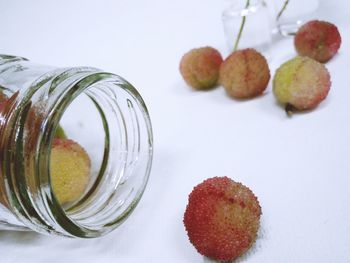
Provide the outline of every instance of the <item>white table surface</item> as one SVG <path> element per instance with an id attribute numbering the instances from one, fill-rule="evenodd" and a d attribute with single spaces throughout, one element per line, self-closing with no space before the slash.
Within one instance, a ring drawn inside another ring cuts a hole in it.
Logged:
<path id="1" fill-rule="evenodd" d="M 249 186 L 259 198 L 263 211 L 261 231 L 256 246 L 241 262 L 330 262 L 343 263 L 350 262 L 350 138 L 350 89 L 349 85 L 350 47 L 350 5 L 348 1 L 321 1 L 320 18 L 330 20 L 339 26 L 343 41 L 339 54 L 327 65 L 332 77 L 332 86 L 328 99 L 314 111 L 287 118 L 284 112 L 276 103 L 271 91 L 271 82 L 264 95 L 252 100 L 238 101 L 228 98 L 222 87 L 210 92 L 194 92 L 186 86 L 179 73 L 178 66 L 182 54 L 193 47 L 212 45 L 227 55 L 221 20 L 224 1 L 203 0 L 85 1 L 37 1 L 1 0 L 0 53 L 20 55 L 40 63 L 58 66 L 73 66 L 84 65 L 98 67 L 121 75 L 135 85 L 147 103 L 153 123 L 155 147 L 154 162 L 148 187 L 138 207 L 128 220 L 114 232 L 100 239 L 84 240 L 45 236 L 30 232 L 0 232 L 0 263 L 27 262 L 75 262 L 165 262 L 170 263 L 207 262 L 188 242 L 182 221 L 188 194 L 196 184 L 209 177 L 226 175 Z M 291 38 L 273 44 L 269 62 L 272 74 L 281 63 L 295 55 Z"/>

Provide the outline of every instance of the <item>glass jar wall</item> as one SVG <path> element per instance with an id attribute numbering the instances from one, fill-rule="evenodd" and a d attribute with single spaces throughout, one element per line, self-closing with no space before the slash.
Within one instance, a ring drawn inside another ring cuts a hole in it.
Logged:
<path id="1" fill-rule="evenodd" d="M 0 55 L 0 94 L 2 98 L 0 105 L 0 229 L 29 230 L 45 233 L 77 237 L 96 237 L 106 234 L 121 224 L 134 209 L 141 197 L 146 186 L 152 162 L 152 133 L 150 119 L 144 102 L 133 86 L 119 76 L 94 68 L 87 67 L 69 68 L 57 68 L 35 64 L 21 57 Z M 63 204 L 59 202 L 52 185 L 50 160 L 52 144 L 60 124 L 68 137 L 83 146 L 91 160 L 91 170 L 86 188 L 79 198 L 73 202 Z"/>
<path id="2" fill-rule="evenodd" d="M 233 1 L 231 0 L 228 7 L 223 10 L 222 17 L 223 27 L 228 48 L 230 53 L 238 49 L 250 48 L 254 48 L 261 52 L 267 52 L 269 48 L 271 40 L 271 28 L 269 15 L 266 3 L 262 0 L 249 0 L 251 1 L 241 0 Z"/>

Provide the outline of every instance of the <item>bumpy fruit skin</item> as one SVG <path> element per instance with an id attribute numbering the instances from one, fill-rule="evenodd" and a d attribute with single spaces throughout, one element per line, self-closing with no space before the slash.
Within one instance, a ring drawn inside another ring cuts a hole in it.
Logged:
<path id="1" fill-rule="evenodd" d="M 2 110 L 5 106 L 7 99 L 8 99 L 7 96 L 3 94 L 4 93 L 0 91 L 0 114 Z"/>
<path id="2" fill-rule="evenodd" d="M 77 143 L 68 139 L 61 139 L 57 138 L 54 139 L 51 151 L 50 167 L 52 188 L 55 194 L 60 203 L 63 204 L 76 201 L 84 193 L 90 177 L 90 170 L 91 164 L 89 156 L 83 148 Z"/>
<path id="3" fill-rule="evenodd" d="M 298 31 L 294 39 L 295 48 L 300 56 L 307 56 L 316 60 L 323 63 L 331 59 L 337 52 L 340 47 L 341 43 L 341 37 L 339 32 L 337 28 L 334 24 L 328 22 L 315 20 L 307 23 L 302 26 Z"/>
<path id="4" fill-rule="evenodd" d="M 227 92 L 231 97 L 241 99 L 250 98 L 261 94 L 267 87 L 270 77 L 270 71 L 265 57 L 254 49 L 249 48 L 233 52 L 222 64 L 220 70 L 220 76 L 219 81 L 221 85 L 223 85 Z"/>
<path id="5" fill-rule="evenodd" d="M 240 256 L 250 248 L 256 239 L 260 223 L 261 208 L 256 197 L 250 189 L 240 183 L 235 182 L 227 177 L 215 177 L 206 180 L 195 187 L 189 196 L 189 201 L 185 212 L 183 221 L 190 241 L 200 254 L 215 260 L 226 261 L 230 261 Z"/>
<path id="6" fill-rule="evenodd" d="M 277 70 L 273 82 L 273 92 L 279 103 L 291 105 L 298 110 L 307 110 L 315 108 L 320 102 L 326 98 L 330 89 L 331 83 L 330 74 L 324 65 L 308 57 L 297 57 L 284 63 Z"/>
<path id="7" fill-rule="evenodd" d="M 215 49 L 211 47 L 202 47 L 193 49 L 186 53 L 182 58 L 180 62 L 180 72 L 187 84 L 195 89 L 200 90 L 207 90 L 212 88 L 216 86 L 218 81 L 219 73 L 220 66 L 223 60 L 221 54 Z"/>
<path id="8" fill-rule="evenodd" d="M 0 112 L 4 106 L 5 108 L 6 101 L 7 103 L 8 98 L 1 90 L 0 93 Z"/>

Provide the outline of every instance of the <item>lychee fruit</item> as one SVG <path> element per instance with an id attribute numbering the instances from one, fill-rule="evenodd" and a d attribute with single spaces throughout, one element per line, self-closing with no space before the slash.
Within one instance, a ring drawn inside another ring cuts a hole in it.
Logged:
<path id="1" fill-rule="evenodd" d="M 0 113 L 5 106 L 6 102 L 8 99 L 8 98 L 4 93 L 0 91 Z"/>
<path id="2" fill-rule="evenodd" d="M 331 59 L 337 52 L 340 47 L 341 43 L 341 37 L 339 32 L 337 28 L 334 24 L 328 22 L 315 20 L 307 23 L 302 26 L 298 31 L 294 39 L 295 48 L 300 56 L 307 56 L 320 62 L 324 63 Z"/>
<path id="3" fill-rule="evenodd" d="M 244 254 L 252 245 L 256 239 L 260 224 L 261 208 L 257 198 L 249 188 L 240 183 L 238 183 L 227 177 L 215 177 L 206 180 L 195 187 L 189 196 L 188 204 L 185 212 L 183 221 L 190 241 L 200 254 L 212 259 L 222 261 L 230 261 Z"/>
<path id="4" fill-rule="evenodd" d="M 68 139 L 61 139 L 57 138 L 53 140 L 50 161 L 50 171 L 52 187 L 56 197 L 61 204 L 64 204 L 78 200 L 81 197 L 85 190 L 89 181 L 91 162 L 89 156 L 83 148 L 77 143 Z"/>
<path id="5" fill-rule="evenodd" d="M 265 57 L 254 49 L 249 48 L 247 49 L 239 50 L 234 52 L 228 57 L 224 61 L 221 66 L 220 71 L 219 83 L 224 86 L 227 92 L 231 97 L 241 99 L 250 98 L 261 94 L 266 89 L 270 79 L 270 71 Z"/>
<path id="6" fill-rule="evenodd" d="M 315 108 L 318 104 L 326 98 L 330 89 L 331 83 L 330 75 L 326 67 L 321 63 L 307 57 L 301 57 L 299 56 L 284 63 L 276 71 L 273 82 L 273 92 L 278 102 L 286 105 L 287 111 L 295 109 L 298 110 L 307 110 Z"/>
<path id="7" fill-rule="evenodd" d="M 216 86 L 218 81 L 219 73 L 220 66 L 223 60 L 221 54 L 215 49 L 211 47 L 202 47 L 193 49 L 186 53 L 182 58 L 180 64 L 180 72 L 183 78 L 188 85 L 197 90 L 207 90 L 212 88 Z"/>

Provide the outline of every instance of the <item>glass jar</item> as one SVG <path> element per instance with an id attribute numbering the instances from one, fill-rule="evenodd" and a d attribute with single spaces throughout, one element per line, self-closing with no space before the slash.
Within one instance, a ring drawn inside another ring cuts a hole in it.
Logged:
<path id="1" fill-rule="evenodd" d="M 306 1 L 302 0 L 295 0 L 291 1 L 287 0 L 274 0 L 274 4 L 275 8 L 276 16 L 277 32 L 283 36 L 293 36 L 297 31 L 301 25 L 309 21 L 317 18 L 317 13 L 319 5 L 319 0 L 310 0 Z"/>
<path id="2" fill-rule="evenodd" d="M 233 1 L 231 0 L 229 6 L 222 12 L 222 19 L 226 41 L 230 52 L 240 49 L 247 48 L 254 48 L 263 53 L 268 51 L 271 41 L 271 28 L 269 14 L 266 4 L 263 0 L 238 0 Z"/>
<path id="3" fill-rule="evenodd" d="M 0 91 L 8 98 L 5 103 L 0 104 L 0 229 L 33 230 L 42 233 L 56 234 L 65 236 L 89 238 L 103 235 L 118 227 L 131 213 L 141 198 L 148 180 L 152 159 L 152 133 L 150 119 L 145 105 L 141 97 L 134 87 L 119 76 L 92 67 L 56 68 L 33 63 L 24 58 L 14 56 L 0 55 Z M 58 202 L 52 187 L 50 173 L 50 160 L 51 146 L 58 124 L 62 124 L 69 137 L 79 142 L 90 155 L 92 172 L 89 184 L 81 198 L 68 205 L 63 205 Z"/>

